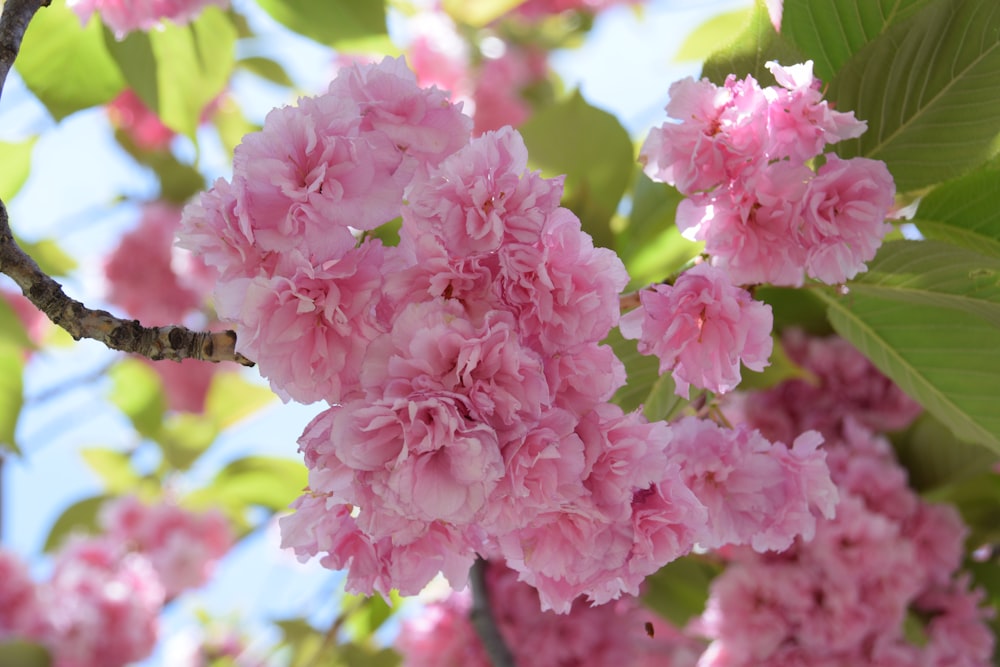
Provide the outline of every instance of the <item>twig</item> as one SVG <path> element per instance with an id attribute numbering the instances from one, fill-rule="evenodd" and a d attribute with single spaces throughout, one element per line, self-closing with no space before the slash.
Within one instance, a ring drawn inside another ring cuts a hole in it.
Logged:
<path id="1" fill-rule="evenodd" d="M 477 558 L 470 571 L 470 585 L 473 599 L 470 619 L 485 649 L 493 667 L 516 667 L 516 662 L 509 648 L 500 633 L 491 609 L 485 578 L 487 563 L 483 558 Z"/>
<path id="2" fill-rule="evenodd" d="M 236 337 L 235 332 L 196 332 L 180 326 L 144 327 L 136 320 L 123 320 L 101 310 L 92 310 L 65 295 L 61 285 L 41 270 L 35 261 L 20 248 L 13 237 L 5 204 L 0 201 L 0 271 L 10 276 L 21 288 L 25 296 L 55 323 L 65 329 L 75 339 L 88 338 L 103 342 L 108 348 L 139 354 L 154 360 L 166 359 L 176 361 L 189 358 L 215 362 L 233 361 L 251 367 L 254 363 L 235 351 Z M 49 0 L 6 0 L 0 20 L 0 93 L 19 50 L 24 33 L 38 8 L 49 5 Z"/>

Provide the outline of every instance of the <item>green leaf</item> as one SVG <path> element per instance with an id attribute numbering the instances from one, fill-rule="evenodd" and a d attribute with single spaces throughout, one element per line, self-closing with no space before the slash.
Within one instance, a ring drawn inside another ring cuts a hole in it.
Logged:
<path id="1" fill-rule="evenodd" d="M 6 639 L 0 642 L 0 665 L 7 667 L 50 667 L 52 659 L 47 649 L 41 645 L 15 639 Z"/>
<path id="2" fill-rule="evenodd" d="M 164 124 L 175 131 L 194 139 L 205 108 L 223 92 L 233 71 L 236 29 L 225 13 L 216 7 L 207 7 L 195 21 L 182 26 L 167 22 L 155 31 L 131 33 L 121 41 L 116 41 L 109 32 L 106 36 L 106 43 L 130 86 L 148 107 L 156 113 Z"/>
<path id="3" fill-rule="evenodd" d="M 166 407 L 166 402 L 161 380 L 154 370 L 146 363 L 134 358 L 126 358 L 117 363 L 109 372 L 112 383 L 110 399 L 130 420 L 135 428 L 143 437 L 155 439 L 161 431 Z"/>
<path id="4" fill-rule="evenodd" d="M 925 498 L 932 502 L 947 503 L 954 505 L 962 515 L 964 521 L 971 531 L 967 543 L 973 548 L 989 543 L 996 544 L 1000 541 L 1000 476 L 991 471 L 968 479 L 963 479 L 925 494 Z"/>
<path id="5" fill-rule="evenodd" d="M 34 350 L 36 347 L 30 338 L 22 321 L 4 294 L 0 293 L 0 347 L 10 345 L 22 351 Z"/>
<path id="6" fill-rule="evenodd" d="M 960 280 L 952 284 L 953 293 L 931 291 L 916 274 L 896 275 L 883 270 L 899 257 L 894 248 L 884 254 L 885 263 L 878 258 L 872 263 L 870 272 L 851 285 L 849 295 L 839 296 L 824 292 L 818 293 L 828 305 L 828 317 L 834 329 L 862 352 L 883 372 L 951 429 L 958 438 L 1000 451 L 1000 411 L 996 411 L 996 390 L 1000 385 L 1000 328 L 974 312 L 969 305 L 977 293 L 992 294 L 996 276 L 991 283 L 976 284 L 972 293 Z M 957 266 L 950 270 L 970 272 L 969 267 Z M 939 275 L 948 280 L 948 271 L 943 268 Z"/>
<path id="7" fill-rule="evenodd" d="M 137 162 L 151 168 L 160 182 L 160 198 L 178 205 L 185 204 L 192 196 L 205 189 L 205 179 L 197 169 L 181 162 L 170 151 L 162 150 L 147 151 L 138 147 L 126 131 L 115 130 L 115 137 L 118 142 Z"/>
<path id="8" fill-rule="evenodd" d="M 106 49 L 101 22 L 95 13 L 84 29 L 76 13 L 67 7 L 64 0 L 54 0 L 50 6 L 41 8 L 28 26 L 16 63 L 16 68 L 29 88 L 57 120 L 79 110 L 107 103 L 124 89 L 125 83 L 117 66 Z"/>
<path id="9" fill-rule="evenodd" d="M 0 457 L 4 448 L 16 454 L 20 454 L 20 449 L 16 441 L 16 429 L 23 404 L 23 375 L 25 355 L 23 348 L 8 341 L 0 341 Z"/>
<path id="10" fill-rule="evenodd" d="M 346 643 L 337 647 L 346 667 L 397 667 L 402 664 L 402 656 L 391 648 L 375 648 L 355 643 Z"/>
<path id="11" fill-rule="evenodd" d="M 922 493 L 952 483 L 958 483 L 976 474 L 988 471 L 997 461 L 997 453 L 988 449 L 959 440 L 938 420 L 928 413 L 923 413 L 905 432 L 893 435 L 893 443 L 900 463 L 907 469 L 910 486 Z"/>
<path id="12" fill-rule="evenodd" d="M 688 556 L 675 559 L 645 580 L 646 591 L 642 596 L 642 602 L 678 627 L 682 627 L 695 616 L 701 614 L 707 601 L 711 582 L 720 571 L 721 567 L 703 558 L 696 556 Z"/>
<path id="13" fill-rule="evenodd" d="M 393 615 L 401 600 L 397 592 L 394 589 L 391 593 L 392 602 L 391 606 L 381 595 L 366 596 L 346 594 L 341 598 L 341 609 L 352 609 L 344 624 L 351 638 L 356 642 L 370 641 L 375 632 Z"/>
<path id="14" fill-rule="evenodd" d="M 275 511 L 286 509 L 301 493 L 308 483 L 307 468 L 299 461 L 283 458 L 264 456 L 249 456 L 231 461 L 217 474 L 210 486 L 219 502 L 232 508 L 241 510 L 250 506 L 259 506 Z"/>
<path id="15" fill-rule="evenodd" d="M 81 456 L 88 465 L 100 478 L 109 494 L 115 495 L 130 492 L 140 483 L 140 477 L 133 467 L 130 455 L 123 452 L 106 448 L 93 447 L 81 449 Z"/>
<path id="16" fill-rule="evenodd" d="M 675 188 L 665 184 L 654 182 L 639 170 L 632 192 L 632 204 L 625 229 L 616 235 L 615 246 L 631 277 L 629 289 L 638 289 L 655 282 L 659 282 L 677 272 L 701 252 L 705 244 L 692 242 L 682 237 L 674 223 L 677 206 L 683 198 Z"/>
<path id="17" fill-rule="evenodd" d="M 282 65 L 270 58 L 254 56 L 241 59 L 236 63 L 237 66 L 250 72 L 266 80 L 281 86 L 290 87 L 294 87 L 294 83 L 291 79 Z"/>
<path id="18" fill-rule="evenodd" d="M 670 373 L 665 373 L 655 381 L 643 404 L 643 414 L 650 421 L 669 420 L 679 414 L 682 409 L 689 404 L 688 400 L 677 395 L 675 391 L 676 386 Z"/>
<path id="19" fill-rule="evenodd" d="M 911 20 L 896 24 L 854 56 L 832 81 L 828 96 L 842 110 L 855 110 L 857 117 L 868 121 L 868 131 L 858 139 L 837 143 L 837 152 L 843 157 L 861 156 L 886 161 L 900 191 L 910 191 L 948 179 L 980 163 L 989 156 L 990 143 L 1000 130 L 1000 69 L 1000 5 L 993 0 L 939 0 L 923 9 Z"/>
<path id="20" fill-rule="evenodd" d="M 584 230 L 593 237 L 595 245 L 613 247 L 614 240 L 610 224 L 632 175 L 635 161 L 632 144 L 627 132 L 613 115 L 589 105 L 576 90 L 568 99 L 539 111 L 524 124 L 520 130 L 528 149 L 529 163 L 547 177 L 566 175 L 563 204 L 575 212 L 580 219 Z"/>
<path id="21" fill-rule="evenodd" d="M 814 61 L 814 73 L 822 80 L 829 81 L 840 68 L 855 54 L 885 31 L 891 25 L 907 19 L 932 0 L 784 0 L 781 32 L 805 54 Z"/>
<path id="22" fill-rule="evenodd" d="M 939 186 L 922 199 L 913 222 L 924 236 L 931 239 L 939 239 L 996 257 L 1000 257 L 1000 171 L 993 169 L 981 169 Z"/>
<path id="23" fill-rule="evenodd" d="M 813 336 L 825 336 L 832 333 L 826 314 L 826 304 L 810 290 L 774 287 L 759 287 L 754 290 L 755 298 L 771 305 L 774 318 L 774 330 L 780 332 L 789 327 L 800 328 Z"/>
<path id="24" fill-rule="evenodd" d="M 48 553 L 58 549 L 66 537 L 73 533 L 81 533 L 92 534 L 97 532 L 98 526 L 98 517 L 101 507 L 111 497 L 102 495 L 101 496 L 91 497 L 74 503 L 65 509 L 53 525 L 46 539 L 43 550 Z"/>
<path id="25" fill-rule="evenodd" d="M 31 256 L 43 271 L 53 277 L 65 276 L 78 267 L 76 260 L 62 249 L 54 239 L 43 239 L 33 242 L 24 240 L 16 237 L 17 242 L 24 251 Z"/>
<path id="26" fill-rule="evenodd" d="M 172 414 L 162 424 L 162 428 L 155 438 L 162 451 L 166 463 L 176 470 L 187 470 L 205 453 L 219 435 L 220 429 L 212 418 L 202 415 L 187 413 Z"/>
<path id="27" fill-rule="evenodd" d="M 247 119 L 240 108 L 232 98 L 226 97 L 219 106 L 213 116 L 212 121 L 216 128 L 227 154 L 231 155 L 246 135 L 260 130 L 261 128 Z"/>
<path id="28" fill-rule="evenodd" d="M 708 58 L 718 45 L 731 43 L 741 34 L 744 28 L 751 19 L 753 9 L 739 9 L 716 15 L 704 22 L 688 35 L 674 57 L 674 61 L 702 61 Z"/>
<path id="29" fill-rule="evenodd" d="M 852 293 L 891 299 L 898 302 L 958 309 L 981 317 L 1000 329 L 1000 259 L 980 254 L 967 249 L 936 241 L 898 241 L 885 244 L 874 261 L 870 263 L 869 271 L 849 286 Z"/>
<path id="30" fill-rule="evenodd" d="M 325 45 L 346 50 L 355 50 L 350 47 L 370 45 L 388 41 L 386 24 L 385 5 L 384 0 L 328 0 L 320 2 L 313 0 L 258 0 L 258 4 L 276 20 L 292 30 Z"/>
<path id="31" fill-rule="evenodd" d="M 457 23 L 463 24 L 477 28 L 481 28 L 501 17 L 525 2 L 525 0 L 443 0 L 442 7 L 447 14 Z"/>
<path id="32" fill-rule="evenodd" d="M 644 403 L 650 395 L 660 377 L 659 370 L 659 360 L 655 357 L 640 354 L 637 349 L 637 341 L 625 339 L 621 336 L 619 329 L 615 327 L 603 343 L 610 345 L 619 359 L 625 364 L 628 382 L 616 392 L 610 401 L 619 405 L 624 411 L 629 412 L 634 410 Z M 658 405 L 654 406 L 653 410 L 659 409 Z"/>
<path id="33" fill-rule="evenodd" d="M 775 83 L 774 78 L 764 66 L 767 61 L 775 60 L 785 65 L 803 62 L 806 58 L 787 40 L 776 32 L 772 26 L 766 6 L 762 0 L 756 0 L 754 8 L 746 29 L 734 42 L 711 56 L 705 63 L 702 70 L 702 75 L 720 86 L 729 74 L 734 74 L 741 78 L 749 73 L 763 86 Z"/>
<path id="34" fill-rule="evenodd" d="M 276 396 L 269 388 L 249 382 L 238 373 L 232 372 L 219 372 L 214 375 L 205 402 L 205 414 L 211 418 L 219 429 L 225 429 L 273 402 Z"/>
<path id="35" fill-rule="evenodd" d="M 23 141 L 17 142 L 6 142 L 0 141 L 0 164 L 4 165 L 0 173 L 0 200 L 6 203 L 10 202 L 18 192 L 26 181 L 30 171 L 32 151 L 37 140 L 37 135 Z"/>

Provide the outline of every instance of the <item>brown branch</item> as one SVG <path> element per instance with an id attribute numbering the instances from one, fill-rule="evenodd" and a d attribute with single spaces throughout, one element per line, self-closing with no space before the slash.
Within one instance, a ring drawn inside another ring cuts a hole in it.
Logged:
<path id="1" fill-rule="evenodd" d="M 493 667 L 516 667 L 516 662 L 508 646 L 500 633 L 490 606 L 490 601 L 485 578 L 486 569 L 488 565 L 487 561 L 481 558 L 477 558 L 470 571 L 470 586 L 472 594 L 472 608 L 470 612 L 470 619 L 484 647 Z"/>
<path id="2" fill-rule="evenodd" d="M 28 299 L 55 323 L 66 330 L 74 339 L 89 338 L 99 341 L 112 349 L 139 354 L 154 360 L 166 359 L 176 361 L 189 358 L 215 362 L 232 361 L 251 367 L 254 363 L 235 351 L 236 335 L 233 331 L 215 332 L 196 332 L 180 326 L 144 327 L 137 321 L 120 319 L 105 311 L 91 309 L 65 295 L 61 285 L 41 270 L 35 261 L 18 246 L 12 234 L 5 205 L 0 200 L 0 271 L 14 279 Z M 20 47 L 25 30 L 37 10 L 49 4 L 49 0 L 6 0 L 0 20 L 0 94 Z"/>

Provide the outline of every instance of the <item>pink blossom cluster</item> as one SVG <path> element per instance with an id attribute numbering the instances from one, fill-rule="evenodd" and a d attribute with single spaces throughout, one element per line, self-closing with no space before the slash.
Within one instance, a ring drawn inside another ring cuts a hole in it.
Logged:
<path id="1" fill-rule="evenodd" d="M 28 340 L 33 344 L 37 345 L 41 344 L 43 338 L 50 324 L 48 317 L 37 308 L 29 299 L 19 292 L 0 287 L 0 299 L 12 310 L 14 315 L 24 328 Z"/>
<path id="2" fill-rule="evenodd" d="M 486 586 L 490 609 L 497 628 L 519 667 L 548 667 L 552 665 L 572 665 L 576 667 L 606 667 L 612 665 L 627 667 L 693 667 L 703 648 L 699 640 L 687 637 L 640 604 L 635 597 L 627 597 L 609 605 L 589 606 L 581 599 L 574 602 L 568 614 L 562 615 L 539 610 L 538 592 L 517 579 L 517 573 L 499 564 L 490 563 L 486 570 Z M 405 621 L 396 645 L 403 657 L 403 667 L 491 667 L 491 663 L 470 620 L 471 598 L 467 591 L 453 593 L 445 600 L 428 605 L 419 615 Z M 648 636 L 645 630 L 647 622 L 654 628 L 653 637 Z"/>
<path id="3" fill-rule="evenodd" d="M 12 553 L 0 548 L 0 641 L 15 638 L 38 643 L 50 651 L 53 667 L 121 667 L 149 656 L 156 642 L 159 616 L 165 601 L 183 590 L 201 584 L 208 567 L 227 551 L 232 542 L 228 527 L 213 514 L 196 515 L 165 505 L 159 509 L 142 507 L 135 499 L 125 498 L 106 508 L 105 523 L 110 523 L 108 533 L 97 536 L 72 536 L 56 554 L 50 578 L 38 583 L 32 580 L 24 563 Z M 128 523 L 143 520 L 142 525 Z"/>
<path id="4" fill-rule="evenodd" d="M 566 612 L 581 593 L 600 603 L 637 590 L 644 577 L 692 548 L 697 539 L 772 544 L 810 530 L 814 515 L 829 514 L 835 501 L 821 481 L 826 467 L 813 435 L 789 449 L 746 432 L 725 432 L 711 456 L 751 462 L 766 476 L 754 482 L 774 506 L 792 507 L 770 526 L 756 519 L 721 538 L 714 535 L 702 500 L 671 456 L 697 428 L 675 432 L 607 402 L 625 380 L 622 364 L 602 341 L 619 321 L 619 293 L 629 279 L 615 253 L 595 246 L 574 214 L 560 205 L 562 182 L 528 171 L 526 147 L 510 127 L 470 140 L 470 121 L 436 89 L 421 90 L 402 59 L 344 67 L 326 94 L 270 113 L 261 132 L 247 137 L 235 153 L 233 179 L 220 181 L 185 211 L 182 242 L 203 256 L 222 275 L 216 293 L 220 314 L 235 323 L 239 351 L 256 361 L 278 395 L 303 402 L 326 401 L 330 406 L 315 418 L 298 441 L 310 472 L 308 489 L 281 524 L 284 545 L 333 569 L 347 569 L 350 590 L 416 593 L 439 572 L 460 588 L 477 554 L 503 561 L 539 592 L 542 606 Z M 739 515 L 752 493 L 713 498 L 721 483 L 706 487 L 704 498 Z M 365 232 L 400 217 L 399 246 L 386 247 Z M 693 467 L 700 456 L 695 447 L 687 455 Z M 775 458 L 769 467 L 756 460 L 757 455 Z"/>
<path id="5" fill-rule="evenodd" d="M 185 24 L 193 20 L 208 6 L 228 7 L 230 0 L 67 0 L 67 5 L 77 13 L 84 25 L 96 11 L 102 20 L 114 33 L 120 41 L 131 31 L 148 31 L 154 29 L 166 20 L 179 24 Z"/>
<path id="6" fill-rule="evenodd" d="M 114 127 L 123 131 L 141 151 L 163 151 L 168 149 L 172 140 L 176 133 L 162 123 L 159 117 L 151 110 L 146 105 L 132 89 L 126 89 L 107 105 L 108 117 Z"/>
<path id="7" fill-rule="evenodd" d="M 161 326 L 186 323 L 201 327 L 214 324 L 205 318 L 203 306 L 215 283 L 215 272 L 190 252 L 174 246 L 174 239 L 181 223 L 181 209 L 166 202 L 153 202 L 143 205 L 138 226 L 122 236 L 117 247 L 109 254 L 104 265 L 104 275 L 107 282 L 107 300 L 147 326 Z M 232 364 L 208 364 L 194 359 L 180 362 L 147 362 L 161 378 L 170 408 L 180 411 L 201 412 L 214 374 Z"/>
<path id="8" fill-rule="evenodd" d="M 983 592 L 970 589 L 967 576 L 957 573 L 962 561 L 966 529 L 953 506 L 928 504 L 909 488 L 905 470 L 897 463 L 890 443 L 873 429 L 904 428 L 920 410 L 843 339 L 812 339 L 797 331 L 788 331 L 783 339 L 791 357 L 814 375 L 809 381 L 794 379 L 767 391 L 751 393 L 730 415 L 740 415 L 770 438 L 808 428 L 821 429 L 826 437 L 827 462 L 841 498 L 835 519 L 818 523 L 813 540 L 797 539 L 785 552 L 764 554 L 728 549 L 732 562 L 713 583 L 711 598 L 698 626 L 713 642 L 698 663 L 699 667 L 729 667 L 759 665 L 849 665 L 943 667 L 947 665 L 985 666 L 990 664 L 994 640 L 986 622 L 991 612 L 982 607 Z M 913 640 L 914 622 L 922 639 Z"/>
<path id="9" fill-rule="evenodd" d="M 531 107 L 524 93 L 531 88 L 544 83 L 548 73 L 547 52 L 534 45 L 501 41 L 499 37 L 491 35 L 493 50 L 488 54 L 472 53 L 477 47 L 468 43 L 460 34 L 457 25 L 443 12 L 433 12 L 418 17 L 413 26 L 416 34 L 408 49 L 410 62 L 421 86 L 435 85 L 451 92 L 452 98 L 464 102 L 463 111 L 474 119 L 473 136 L 509 125 L 516 128 L 526 121 L 531 113 Z"/>
<path id="10" fill-rule="evenodd" d="M 641 306 L 621 317 L 620 330 L 625 339 L 638 339 L 638 352 L 660 358 L 660 374 L 671 370 L 677 395 L 688 397 L 690 384 L 718 393 L 730 392 L 741 382 L 741 364 L 751 370 L 761 371 L 768 365 L 773 345 L 771 335 L 773 317 L 770 306 L 754 299 L 747 290 L 734 285 L 724 269 L 701 263 L 682 273 L 673 284 L 658 284 L 639 292 Z"/>
<path id="11" fill-rule="evenodd" d="M 144 555 L 150 562 L 161 582 L 168 600 L 187 590 L 201 586 L 209 579 L 216 563 L 231 549 L 234 539 L 228 520 L 219 512 L 212 510 L 196 514 L 169 502 L 146 504 L 134 496 L 124 496 L 104 506 L 100 516 L 100 525 L 105 535 L 112 541 L 126 545 L 130 550 Z"/>
<path id="12" fill-rule="evenodd" d="M 832 439 L 840 437 L 845 417 L 849 416 L 875 432 L 897 431 L 908 427 L 922 411 L 921 405 L 908 396 L 847 341 L 837 336 L 819 337 L 809 336 L 799 329 L 787 329 L 781 334 L 782 345 L 788 357 L 806 371 L 807 377 L 789 379 L 770 389 L 733 395 L 733 400 L 724 408 L 734 421 L 748 421 L 770 439 L 789 439 L 806 430 L 813 429 Z"/>
<path id="13" fill-rule="evenodd" d="M 720 88 L 707 80 L 685 79 L 670 86 L 671 99 L 666 109 L 672 121 L 650 131 L 639 156 L 649 177 L 673 185 L 687 197 L 678 207 L 676 223 L 686 238 L 702 241 L 714 264 L 727 268 L 735 284 L 803 285 L 806 275 L 828 284 L 842 283 L 864 270 L 891 226 L 884 221 L 894 201 L 895 184 L 883 162 L 862 158 L 845 160 L 832 153 L 821 154 L 827 144 L 860 136 L 867 127 L 851 113 L 835 112 L 822 98 L 819 81 L 812 74 L 812 61 L 788 67 L 767 63 L 779 85 L 762 88 L 750 75 L 740 81 L 731 75 Z M 823 163 L 815 172 L 806 164 L 814 159 Z"/>
<path id="14" fill-rule="evenodd" d="M 961 563 L 966 529 L 952 506 L 927 504 L 908 487 L 905 472 L 895 461 L 890 444 L 849 417 L 844 424 L 842 440 L 828 443 L 828 459 L 841 496 L 835 519 L 818 524 L 813 541 L 796 540 L 792 548 L 778 554 L 737 553 L 724 572 L 713 582 L 710 600 L 700 622 L 700 630 L 713 641 L 698 663 L 698 667 L 733 667 L 757 665 L 857 665 L 913 667 L 983 666 L 991 664 L 993 642 L 981 591 L 970 589 L 967 577 L 955 574 Z M 905 629 L 917 620 L 923 640 L 915 642 Z"/>

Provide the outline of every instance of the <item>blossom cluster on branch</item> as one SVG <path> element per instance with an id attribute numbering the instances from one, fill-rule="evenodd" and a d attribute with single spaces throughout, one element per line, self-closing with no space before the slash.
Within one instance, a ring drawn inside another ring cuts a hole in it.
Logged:
<path id="1" fill-rule="evenodd" d="M 508 127 L 470 140 L 470 120 L 436 88 L 421 89 L 402 58 L 343 68 L 326 94 L 271 112 L 261 132 L 247 136 L 235 152 L 232 181 L 221 180 L 185 211 L 181 242 L 219 271 L 216 300 L 220 316 L 236 324 L 239 351 L 256 360 L 275 391 L 286 400 L 330 403 L 300 438 L 311 484 L 282 525 L 285 545 L 334 569 L 347 569 L 350 590 L 417 593 L 439 570 L 460 588 L 476 555 L 503 561 L 540 592 L 542 607 L 566 611 L 580 594 L 600 603 L 637 590 L 644 577 L 700 543 L 776 548 L 813 529 L 817 516 L 830 516 L 836 500 L 815 432 L 796 436 L 790 446 L 765 440 L 750 429 L 722 429 L 708 422 L 652 423 L 607 401 L 626 380 L 622 364 L 602 341 L 619 321 L 619 295 L 629 278 L 613 251 L 595 247 L 572 212 L 560 206 L 563 179 L 546 179 L 527 169 L 527 151 L 519 135 Z M 762 354 L 771 321 L 749 305 L 740 317 L 754 320 L 747 357 Z M 401 220 L 398 246 L 385 247 L 373 233 L 395 217 Z M 762 502 L 775 511 L 774 517 L 749 511 Z M 754 475 L 723 474 L 742 465 Z M 730 342 L 721 337 L 703 343 L 718 348 Z"/>
<path id="2" fill-rule="evenodd" d="M 121 667 L 149 656 L 157 641 L 159 616 L 164 604 L 181 593 L 206 583 L 216 562 L 227 553 L 234 539 L 225 517 L 216 512 L 194 513 L 168 503 L 148 505 L 131 496 L 124 496 L 105 505 L 99 519 L 101 533 L 91 536 L 73 535 L 58 549 L 49 579 L 35 583 L 25 564 L 12 552 L 0 548 L 0 641 L 13 638 L 30 640 L 44 646 L 52 656 L 52 667 Z"/>
<path id="3" fill-rule="evenodd" d="M 921 409 L 842 338 L 813 338 L 794 328 L 783 337 L 789 356 L 812 374 L 810 380 L 790 379 L 768 390 L 734 394 L 725 400 L 726 415 L 733 421 L 760 428 L 767 437 L 778 438 L 806 427 L 820 430 L 825 437 L 829 463 L 840 499 L 836 516 L 817 522 L 814 535 L 803 535 L 767 551 L 728 546 L 698 557 L 713 560 L 721 570 L 710 585 L 706 607 L 681 630 L 650 616 L 633 597 L 593 608 L 576 601 L 566 617 L 538 611 L 532 589 L 515 580 L 514 573 L 497 564 L 487 570 L 489 603 L 499 629 L 521 667 L 556 664 L 694 667 L 831 667 L 849 665 L 856 667 L 985 667 L 990 664 L 995 642 L 988 624 L 993 611 L 984 606 L 984 592 L 970 586 L 968 575 L 960 571 L 967 529 L 953 506 L 928 503 L 913 491 L 882 430 L 906 428 Z M 482 644 L 468 623 L 468 596 L 460 591 L 406 622 L 397 644 L 407 667 L 430 665 L 488 665 Z M 761 473 L 750 466 L 736 465 L 729 472 L 750 478 Z M 642 633 L 646 622 L 652 622 L 653 639 Z M 768 507 L 759 511 L 773 517 L 781 511 Z M 699 439 L 698 446 L 711 446 L 711 440 Z"/>

